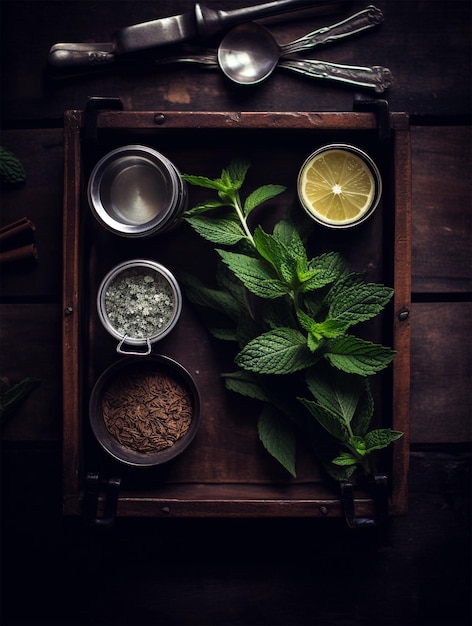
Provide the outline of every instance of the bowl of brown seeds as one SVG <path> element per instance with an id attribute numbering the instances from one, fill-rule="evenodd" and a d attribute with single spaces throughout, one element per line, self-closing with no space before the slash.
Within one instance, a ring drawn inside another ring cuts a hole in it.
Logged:
<path id="1" fill-rule="evenodd" d="M 178 362 L 166 356 L 156 354 L 149 357 L 127 357 L 113 364 L 103 372 L 96 382 L 92 390 L 89 403 L 89 417 L 92 430 L 97 440 L 104 450 L 116 460 L 133 467 L 149 467 L 162 464 L 181 454 L 192 442 L 198 430 L 200 421 L 200 400 L 198 388 L 190 373 Z"/>

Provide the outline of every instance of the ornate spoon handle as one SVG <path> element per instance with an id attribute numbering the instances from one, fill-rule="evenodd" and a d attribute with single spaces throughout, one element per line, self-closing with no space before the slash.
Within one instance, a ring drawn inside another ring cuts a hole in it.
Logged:
<path id="1" fill-rule="evenodd" d="M 157 65 L 164 65 L 176 63 L 187 62 L 207 66 L 218 69 L 219 67 L 217 55 L 217 51 L 209 49 L 199 53 L 195 53 L 191 51 L 187 54 L 183 54 L 157 59 L 153 62 Z"/>
<path id="2" fill-rule="evenodd" d="M 328 43 L 351 36 L 357 33 L 371 28 L 379 24 L 383 21 L 383 16 L 382 11 L 373 5 L 369 5 L 367 8 L 353 15 L 338 23 L 314 31 L 303 36 L 289 43 L 280 46 L 281 56 L 292 54 L 311 49 L 319 45 Z"/>
<path id="3" fill-rule="evenodd" d="M 278 66 L 301 74 L 307 76 L 315 78 L 332 80 L 374 89 L 378 93 L 384 92 L 392 83 L 393 78 L 389 69 L 381 66 L 366 67 L 345 65 L 330 63 L 324 61 L 314 60 L 284 59 L 278 62 Z"/>

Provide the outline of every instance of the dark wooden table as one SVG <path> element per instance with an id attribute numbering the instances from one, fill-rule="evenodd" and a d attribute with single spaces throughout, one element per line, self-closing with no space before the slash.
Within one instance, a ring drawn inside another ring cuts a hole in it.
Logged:
<path id="1" fill-rule="evenodd" d="M 156 68 L 147 62 L 65 79 L 51 79 L 46 72 L 47 51 L 55 42 L 108 41 L 114 31 L 128 25 L 188 10 L 193 4 L 187 0 L 152 2 L 122 1 L 1 1 L 1 146 L 16 154 L 26 170 L 26 184 L 1 190 L 1 226 L 27 215 L 36 224 L 37 262 L 1 266 L 1 375 L 15 382 L 32 375 L 42 382 L 2 428 L 2 624 L 188 625 L 192 624 L 303 625 L 324 624 L 459 625 L 470 623 L 470 525 L 471 213 L 470 209 L 471 7 L 467 0 L 421 2 L 412 0 L 378 1 L 386 19 L 379 29 L 309 54 L 332 62 L 390 67 L 396 81 L 386 95 L 391 111 L 410 113 L 412 149 L 412 246 L 411 369 L 409 510 L 407 516 L 392 519 L 386 528 L 358 533 L 347 528 L 343 520 L 279 519 L 122 519 L 104 533 L 85 527 L 80 519 L 63 518 L 61 507 L 62 348 L 61 344 L 62 308 L 63 112 L 83 108 L 89 96 L 119 97 L 128 111 L 352 111 L 354 98 L 367 95 L 362 90 L 277 72 L 260 86 L 239 89 L 227 83 L 220 73 L 190 67 Z M 281 44 L 363 8 L 368 3 L 346 2 L 264 21 Z M 208 2 L 214 8 L 239 8 L 244 1 Z"/>

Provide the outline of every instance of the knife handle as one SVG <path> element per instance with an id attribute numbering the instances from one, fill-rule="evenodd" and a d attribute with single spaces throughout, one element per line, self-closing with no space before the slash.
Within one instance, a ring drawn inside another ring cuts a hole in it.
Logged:
<path id="1" fill-rule="evenodd" d="M 197 2 L 194 7 L 198 36 L 203 38 L 211 36 L 246 21 L 251 21 L 284 13 L 311 6 L 319 6 L 332 4 L 340 0 L 327 0 L 318 2 L 311 0 L 277 0 L 261 4 L 228 11 L 210 9 L 204 5 Z"/>
<path id="2" fill-rule="evenodd" d="M 115 55 L 113 49 L 113 45 L 109 43 L 58 43 L 51 47 L 48 54 L 47 64 L 51 71 L 56 72 L 75 70 L 88 70 L 105 65 L 109 65 L 115 63 Z"/>

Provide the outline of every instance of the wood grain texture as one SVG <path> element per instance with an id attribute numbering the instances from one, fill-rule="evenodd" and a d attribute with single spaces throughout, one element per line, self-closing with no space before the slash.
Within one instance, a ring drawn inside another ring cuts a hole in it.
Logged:
<path id="1" fill-rule="evenodd" d="M 22 441 L 35 442 L 58 441 L 61 436 L 61 405 L 62 387 L 61 383 L 62 373 L 58 353 L 60 349 L 61 317 L 59 306 L 55 304 L 1 304 L 0 340 L 1 348 L 1 376 L 7 378 L 11 385 L 30 377 L 40 380 L 39 384 L 20 405 L 17 410 L 8 417 L 2 429 L 2 438 L 6 441 Z"/>
<path id="2" fill-rule="evenodd" d="M 411 440 L 415 443 L 448 443 L 471 442 L 471 393 L 470 382 L 472 371 L 471 364 L 472 304 L 468 302 L 436 303 L 415 303 L 412 308 L 412 351 L 415 356 L 412 360 L 411 385 L 414 390 L 411 400 Z"/>
<path id="3" fill-rule="evenodd" d="M 305 79 L 286 71 L 278 70 L 268 81 L 250 89 L 229 83 L 220 72 L 185 66 L 156 68 L 152 63 L 131 64 L 108 71 L 62 80 L 48 80 L 46 69 L 48 51 L 53 44 L 60 42 L 109 42 L 114 31 L 133 24 L 191 10 L 192 0 L 162 0 L 158 3 L 102 0 L 98 3 L 91 0 L 66 1 L 2 0 L 2 59 L 9 72 L 4 78 L 2 117 L 8 121 L 50 119 L 61 120 L 63 111 L 74 108 L 81 109 L 90 95 L 124 96 L 126 110 L 261 110 L 350 111 L 355 92 L 369 96 L 369 91 L 320 80 Z M 380 27 L 336 44 L 324 46 L 307 54 L 311 58 L 356 65 L 382 65 L 392 69 L 394 84 L 387 94 L 392 110 L 430 116 L 469 116 L 471 108 L 470 90 L 466 77 L 471 75 L 470 35 L 470 3 L 466 0 L 435 1 L 431 3 L 397 0 L 393 3 L 383 0 L 376 3 L 386 16 Z M 285 43 L 310 31 L 335 22 L 365 7 L 366 2 L 346 2 L 327 7 L 308 9 L 265 21 L 279 42 Z M 245 5 L 245 1 L 215 2 L 210 6 L 225 9 L 238 8 Z M 405 48 L 408 52 L 409 72 L 405 68 Z"/>
<path id="4" fill-rule="evenodd" d="M 25 169 L 26 179 L 24 184 L 12 187 L 2 187 L 0 221 L 3 226 L 25 216 L 31 219 L 36 227 L 34 238 L 38 252 L 38 260 L 17 264 L 9 264 L 1 268 L 1 297 L 57 300 L 60 296 L 61 278 L 57 271 L 61 263 L 62 248 L 63 172 L 63 134 L 61 129 L 45 129 L 38 130 L 12 130 L 2 132 L 1 145 L 17 156 Z"/>
<path id="5" fill-rule="evenodd" d="M 415 127 L 412 132 L 412 151 L 414 155 L 412 201 L 413 254 L 412 267 L 412 290 L 419 293 L 470 293 L 472 289 L 472 258 L 471 243 L 472 237 L 470 161 L 471 127 Z"/>
<path id="6" fill-rule="evenodd" d="M 3 624 L 138 624 L 142 626 L 185 626 L 203 624 L 277 626 L 349 625 L 414 626 L 464 626 L 470 622 L 470 487 L 470 456 L 453 450 L 423 450 L 411 454 L 410 509 L 407 517 L 395 518 L 384 532 L 350 532 L 341 519 L 181 519 L 165 517 L 151 520 L 120 519 L 113 529 L 89 529 L 78 519 L 63 519 L 58 504 L 61 495 L 59 450 L 6 450 L 2 455 L 2 468 L 11 476 L 3 492 L 4 511 L 2 525 L 9 539 L 2 552 L 4 598 L 2 604 Z M 44 576 L 44 562 L 52 565 L 48 576 Z M 24 587 L 28 587 L 30 602 L 24 602 Z M 51 587 L 55 593 L 55 602 L 51 602 Z M 32 525 L 31 510 L 37 514 Z M 18 499 L 18 490 L 26 497 Z"/>

